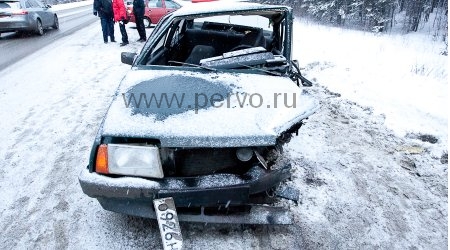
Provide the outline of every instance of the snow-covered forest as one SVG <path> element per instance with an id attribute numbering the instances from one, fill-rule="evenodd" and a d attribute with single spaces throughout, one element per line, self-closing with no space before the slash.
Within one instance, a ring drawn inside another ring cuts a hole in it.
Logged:
<path id="1" fill-rule="evenodd" d="M 415 32 L 427 26 L 435 38 L 446 42 L 448 31 L 447 23 L 448 11 L 448 0 L 345 0 L 260 0 L 259 2 L 274 4 L 282 4 L 292 6 L 297 14 L 311 18 L 325 24 L 332 24 L 338 26 L 356 28 L 376 32 L 388 32 L 393 30 L 397 30 L 404 33 L 411 32 Z"/>

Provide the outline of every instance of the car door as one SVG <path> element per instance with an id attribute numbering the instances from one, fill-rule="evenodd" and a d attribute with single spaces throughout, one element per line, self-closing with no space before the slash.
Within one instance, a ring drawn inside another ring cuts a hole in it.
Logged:
<path id="1" fill-rule="evenodd" d="M 42 9 L 42 13 L 43 17 L 46 21 L 46 26 L 49 27 L 53 25 L 54 23 L 54 14 L 52 10 L 51 9 L 50 5 L 45 4 L 39 0 L 34 0 L 38 2 L 40 9 Z"/>
<path id="2" fill-rule="evenodd" d="M 149 0 L 147 4 L 146 12 L 146 16 L 148 16 L 153 24 L 154 24 L 158 23 L 161 18 L 161 17 L 165 15 L 165 11 L 164 4 L 163 0 Z"/>
<path id="3" fill-rule="evenodd" d="M 170 12 L 174 11 L 180 8 L 182 6 L 177 3 L 171 0 L 167 0 L 163 1 L 165 2 L 165 10 L 166 14 Z"/>
<path id="4" fill-rule="evenodd" d="M 37 0 L 28 0 L 34 11 L 38 14 L 41 19 L 43 27 L 48 27 L 52 25 L 53 23 L 53 16 L 52 14 L 44 4 Z"/>
<path id="5" fill-rule="evenodd" d="M 54 14 L 50 7 L 49 7 L 50 5 L 45 4 L 39 0 L 34 0 L 37 1 L 39 5 L 42 10 L 43 15 L 45 20 L 46 20 L 46 26 L 52 26 L 54 23 Z"/>
<path id="6" fill-rule="evenodd" d="M 40 9 L 38 3 L 34 0 L 26 0 L 27 10 L 28 11 L 30 16 L 33 16 L 34 21 L 35 20 L 38 18 L 40 19 L 43 26 L 45 26 L 45 21 L 43 16 L 42 18 L 42 9 Z"/>

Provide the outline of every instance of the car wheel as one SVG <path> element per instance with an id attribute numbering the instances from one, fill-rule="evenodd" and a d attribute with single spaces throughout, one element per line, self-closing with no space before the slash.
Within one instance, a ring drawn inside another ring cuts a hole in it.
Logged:
<path id="1" fill-rule="evenodd" d="M 52 27 L 54 29 L 59 29 L 59 21 L 57 15 L 55 15 L 54 18 L 54 23 Z"/>
<path id="2" fill-rule="evenodd" d="M 146 28 L 150 28 L 152 23 L 151 24 L 151 20 L 147 17 L 144 17 L 143 19 L 144 25 Z"/>
<path id="3" fill-rule="evenodd" d="M 42 22 L 38 19 L 37 18 L 36 24 L 36 28 L 35 32 L 39 35 L 42 36 L 44 34 L 44 30 L 42 24 Z"/>

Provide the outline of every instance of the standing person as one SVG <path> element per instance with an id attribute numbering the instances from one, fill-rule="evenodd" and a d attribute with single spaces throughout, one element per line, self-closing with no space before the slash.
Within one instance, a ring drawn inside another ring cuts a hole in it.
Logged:
<path id="1" fill-rule="evenodd" d="M 140 39 L 136 41 L 141 42 L 145 42 L 146 40 L 146 33 L 145 26 L 143 20 L 145 12 L 145 5 L 144 0 L 133 0 L 133 11 L 136 21 L 136 25 L 140 38 Z"/>
<path id="2" fill-rule="evenodd" d="M 116 42 L 114 36 L 114 23 L 113 18 L 114 18 L 112 5 L 112 1 L 110 0 L 94 0 L 93 9 L 93 14 L 100 17 L 101 23 L 104 42 L 105 44 L 108 43 L 108 36 L 110 37 L 110 41 L 112 42 Z"/>
<path id="3" fill-rule="evenodd" d="M 122 37 L 122 43 L 120 43 L 120 46 L 125 46 L 129 44 L 127 32 L 125 26 L 126 23 L 128 23 L 127 13 L 126 10 L 125 5 L 123 0 L 113 0 L 112 4 L 113 8 L 114 16 L 114 20 L 115 22 L 119 22 L 119 26 Z"/>

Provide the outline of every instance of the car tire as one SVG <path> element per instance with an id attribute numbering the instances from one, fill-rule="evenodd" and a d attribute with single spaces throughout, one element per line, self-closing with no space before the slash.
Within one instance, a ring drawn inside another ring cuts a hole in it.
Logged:
<path id="1" fill-rule="evenodd" d="M 42 36 L 44 33 L 44 31 L 41 20 L 39 19 L 37 19 L 36 24 L 36 31 L 35 29 L 36 34 L 39 34 L 37 35 Z"/>
<path id="2" fill-rule="evenodd" d="M 52 28 L 57 30 L 58 28 L 59 30 L 59 21 L 57 15 L 54 15 L 54 23 L 52 27 Z"/>
<path id="3" fill-rule="evenodd" d="M 145 17 L 143 19 L 144 25 L 146 28 L 150 28 L 152 23 L 150 19 L 151 18 Z"/>

